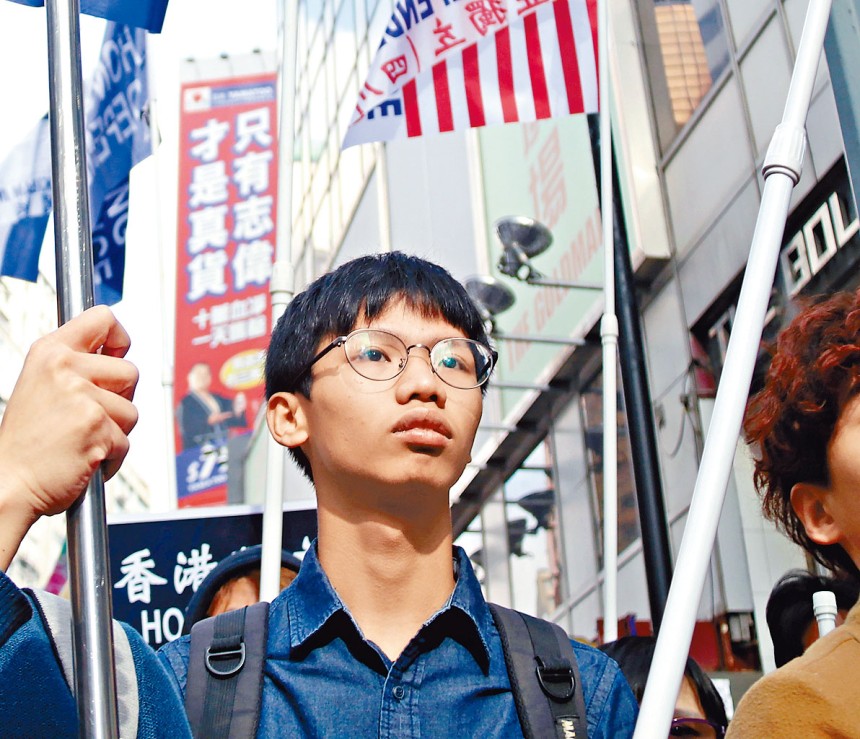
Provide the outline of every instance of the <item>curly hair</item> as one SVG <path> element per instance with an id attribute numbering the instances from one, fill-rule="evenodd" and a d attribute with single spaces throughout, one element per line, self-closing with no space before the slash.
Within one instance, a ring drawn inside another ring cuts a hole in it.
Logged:
<path id="1" fill-rule="evenodd" d="M 761 497 L 763 514 L 826 567 L 860 578 L 860 572 L 840 544 L 822 545 L 811 540 L 791 504 L 791 489 L 798 482 L 829 485 L 827 449 L 838 419 L 847 402 L 857 393 L 860 382 L 860 294 L 859 290 L 809 299 L 801 305 L 801 310 L 779 335 L 763 389 L 753 397 L 748 405 L 744 428 L 747 441 L 758 446 L 759 454 L 755 464 L 754 482 Z"/>

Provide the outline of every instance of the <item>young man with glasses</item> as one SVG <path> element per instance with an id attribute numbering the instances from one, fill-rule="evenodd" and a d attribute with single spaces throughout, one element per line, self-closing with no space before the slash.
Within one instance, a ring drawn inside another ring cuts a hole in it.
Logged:
<path id="1" fill-rule="evenodd" d="M 307 553 L 297 579 L 271 604 L 259 736 L 521 736 L 499 635 L 468 558 L 453 542 L 448 492 L 466 467 L 482 411 L 482 399 L 495 359 L 479 313 L 461 285 L 439 266 L 414 257 L 393 253 L 359 258 L 320 278 L 292 301 L 273 332 L 266 363 L 267 419 L 274 438 L 288 449 L 317 489 L 319 538 Z M 596 649 L 575 645 L 586 705 L 589 738 L 631 736 L 636 711 L 635 700 L 616 664 Z M 166 646 L 159 655 L 181 691 L 185 688 L 190 643 L 183 639 Z"/>

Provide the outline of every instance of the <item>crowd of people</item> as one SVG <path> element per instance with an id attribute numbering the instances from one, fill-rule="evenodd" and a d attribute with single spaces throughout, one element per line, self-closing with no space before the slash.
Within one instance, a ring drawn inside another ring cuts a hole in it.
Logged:
<path id="1" fill-rule="evenodd" d="M 500 630 L 464 551 L 453 544 L 448 492 L 467 465 L 496 356 L 480 314 L 461 285 L 445 269 L 425 260 L 395 252 L 357 258 L 315 281 L 292 301 L 272 333 L 265 371 L 268 427 L 316 487 L 319 536 L 300 563 L 285 555 L 281 593 L 270 606 L 256 736 L 522 736 L 530 708 L 516 695 Z M 767 611 L 779 668 L 755 684 L 741 700 L 730 723 L 720 694 L 696 662 L 688 658 L 670 735 L 716 737 L 859 736 L 860 716 L 852 672 L 860 656 L 860 611 L 856 605 L 860 556 L 860 403 L 860 292 L 830 296 L 804 307 L 779 338 L 764 388 L 750 402 L 744 430 L 757 455 L 755 478 L 766 514 L 834 576 L 792 572 L 773 591 Z M 112 475 L 123 462 L 137 414 L 132 400 L 138 372 L 124 358 L 130 339 L 109 310 L 99 306 L 84 313 L 33 345 L 0 425 L 0 645 L 0 720 L 3 736 L 75 736 L 79 729 L 75 701 L 56 654 L 54 636 L 33 594 L 18 588 L 4 573 L 33 521 L 72 506 L 98 467 Z M 631 737 L 654 651 L 654 638 L 626 637 L 597 649 L 573 640 L 575 681 L 590 739 Z M 138 737 L 191 736 L 184 706 L 193 653 L 187 635 L 153 653 L 132 629 L 126 629 L 137 674 Z M 187 624 L 259 599 L 258 548 L 227 559 L 198 591 Z M 835 591 L 844 624 L 819 640 L 811 610 L 811 593 L 821 589 Z"/>

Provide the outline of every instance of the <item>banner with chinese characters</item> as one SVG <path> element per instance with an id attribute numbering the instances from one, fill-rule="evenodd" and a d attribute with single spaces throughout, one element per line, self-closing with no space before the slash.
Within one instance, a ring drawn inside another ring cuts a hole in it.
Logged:
<path id="1" fill-rule="evenodd" d="M 262 363 L 270 331 L 269 281 L 274 256 L 277 177 L 276 75 L 269 74 L 187 83 L 182 86 L 179 161 L 177 277 L 174 396 L 178 506 L 225 504 L 229 461 L 241 455 L 263 398 Z"/>
<path id="2" fill-rule="evenodd" d="M 108 528 L 111 586 L 114 618 L 126 622 L 139 631 L 150 646 L 155 648 L 182 635 L 186 607 L 206 576 L 223 558 L 244 547 L 260 544 L 262 540 L 262 512 L 259 507 L 231 506 L 173 512 L 169 514 L 120 514 L 109 517 Z M 316 510 L 303 508 L 285 511 L 283 518 L 283 549 L 301 558 L 316 536 Z"/>

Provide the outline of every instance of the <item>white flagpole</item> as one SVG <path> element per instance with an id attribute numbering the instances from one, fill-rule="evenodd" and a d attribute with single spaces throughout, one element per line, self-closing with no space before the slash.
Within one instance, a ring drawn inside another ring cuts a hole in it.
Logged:
<path id="1" fill-rule="evenodd" d="M 294 288 L 291 247 L 292 225 L 292 178 L 294 146 L 295 90 L 298 0 L 277 0 L 280 20 L 281 50 L 279 84 L 278 187 L 276 257 L 270 282 L 273 330 L 292 296 Z M 280 571 L 281 565 L 285 450 L 270 436 L 268 440 L 266 487 L 263 520 L 260 599 L 269 603 L 280 593 Z"/>
<path id="2" fill-rule="evenodd" d="M 799 181 L 805 142 L 804 128 L 827 25 L 832 0 L 812 0 L 809 5 L 781 124 L 776 129 L 763 165 L 764 189 L 725 363 L 722 373 L 677 563 L 634 737 L 644 739 L 667 736 L 691 641 L 700 597 L 703 589 L 756 359 L 793 187 Z"/>
<path id="3" fill-rule="evenodd" d="M 165 450 L 168 464 L 167 485 L 168 508 L 174 510 L 178 508 L 176 477 L 175 423 L 173 401 L 174 380 L 173 376 L 174 356 L 173 328 L 175 321 L 175 290 L 168 290 L 167 285 L 173 283 L 167 279 L 169 258 L 174 265 L 176 258 L 175 251 L 167 248 L 168 241 L 163 236 L 162 229 L 160 188 L 162 167 L 161 138 L 158 120 L 158 108 L 152 63 L 152 42 L 150 33 L 146 32 L 146 51 L 147 79 L 149 95 L 148 108 L 154 175 L 155 206 L 154 215 L 156 236 L 158 243 L 159 263 L 159 298 L 162 311 L 162 396 L 165 425 Z"/>
<path id="4" fill-rule="evenodd" d="M 48 39 L 53 206 L 59 323 L 63 324 L 94 304 L 92 241 L 86 166 L 78 0 L 46 0 Z M 118 737 L 118 727 L 105 506 L 104 483 L 100 470 L 93 475 L 86 491 L 67 512 L 67 531 L 71 594 L 74 678 L 80 735 L 84 737 Z"/>
<path id="5" fill-rule="evenodd" d="M 603 595 L 604 643 L 617 639 L 617 423 L 617 348 L 619 331 L 615 308 L 612 158 L 610 106 L 609 37 L 608 0 L 601 0 L 598 6 L 598 47 L 600 158 L 599 166 L 601 179 L 600 202 L 604 256 L 604 311 L 600 326 L 602 349 L 603 387 Z"/>

